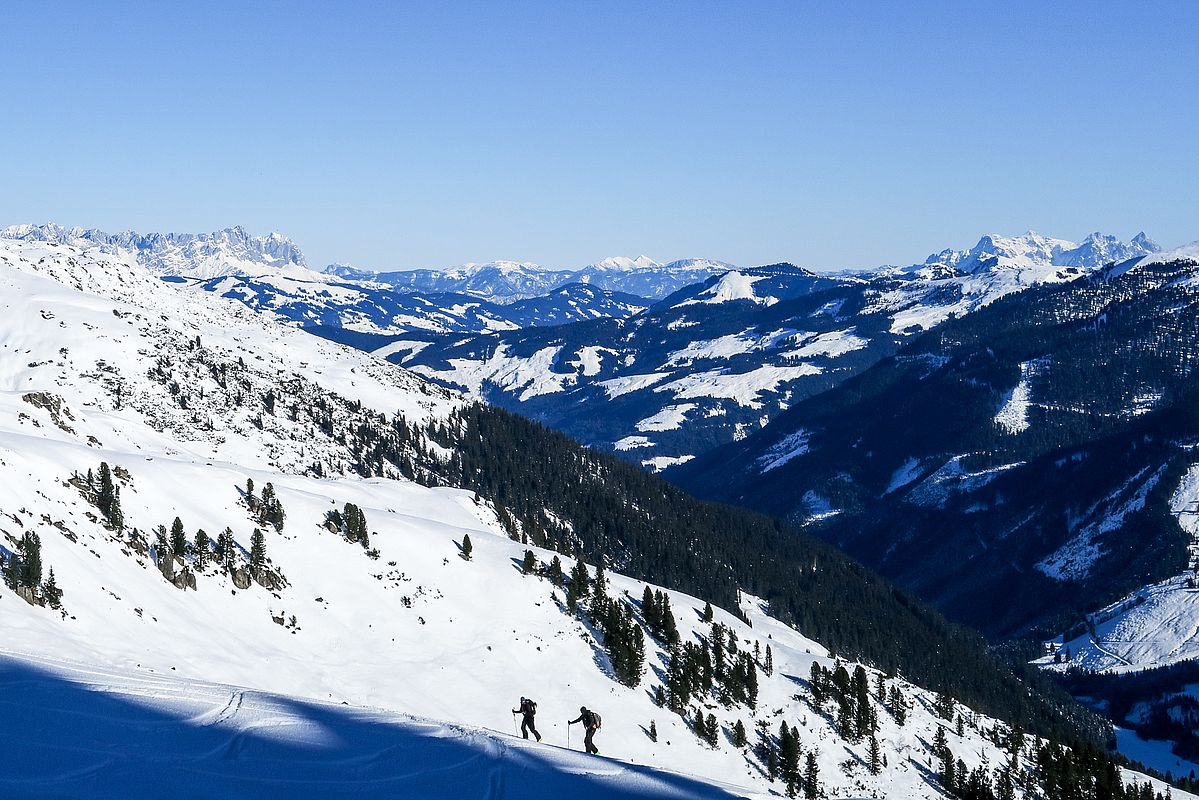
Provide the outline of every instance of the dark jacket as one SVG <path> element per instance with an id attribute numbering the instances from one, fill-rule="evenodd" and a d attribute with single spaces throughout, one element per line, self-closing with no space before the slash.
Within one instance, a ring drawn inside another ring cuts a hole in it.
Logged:
<path id="1" fill-rule="evenodd" d="M 536 702 L 526 698 L 521 703 L 519 709 L 515 710 L 514 713 L 519 713 L 527 717 L 533 717 L 536 712 Z"/>
<path id="2" fill-rule="evenodd" d="M 597 727 L 598 720 L 595 714 L 589 710 L 583 713 L 574 720 L 569 721 L 569 724 L 573 724 L 578 722 L 582 722 L 584 727 L 589 729 Z"/>

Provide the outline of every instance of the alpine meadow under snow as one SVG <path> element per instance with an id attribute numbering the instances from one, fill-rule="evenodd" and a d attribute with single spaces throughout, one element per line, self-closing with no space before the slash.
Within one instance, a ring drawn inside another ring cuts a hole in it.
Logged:
<path id="1" fill-rule="evenodd" d="M 305 414 L 316 406 L 338 425 L 360 425 L 364 414 L 401 415 L 409 421 L 444 419 L 467 401 L 379 359 L 281 325 L 222 298 L 188 292 L 157 279 L 126 255 L 56 244 L 1 241 L 0 251 L 0 535 L 17 590 L 0 593 L 6 628 L 3 668 L 6 768 L 0 793 L 148 797 L 169 791 L 214 796 L 290 796 L 309 781 L 329 796 L 375 793 L 460 797 L 463 793 L 659 797 L 763 796 L 782 789 L 764 755 L 778 752 L 780 723 L 807 763 L 797 781 L 833 795 L 943 796 L 937 776 L 942 741 L 969 772 L 1031 774 L 1031 749 L 1009 756 L 1010 727 L 903 681 L 866 668 L 857 729 L 835 715 L 839 662 L 819 644 L 769 617 L 763 604 L 746 595 L 737 616 L 690 596 L 666 590 L 682 643 L 721 641 L 721 664 L 755 672 L 755 703 L 699 694 L 703 737 L 697 734 L 693 707 L 680 716 L 654 701 L 670 663 L 669 643 L 645 636 L 643 669 L 623 682 L 592 617 L 570 613 L 574 582 L 523 574 L 527 551 L 542 565 L 557 554 L 513 540 L 496 507 L 463 490 L 424 487 L 395 475 L 365 479 L 355 473 L 359 455 Z M 583 703 L 603 714 L 599 761 L 566 752 L 568 720 Z M 643 582 L 608 573 L 605 592 L 630 620 L 645 620 Z M 512 706 L 521 694 L 536 697 L 544 744 L 514 742 Z M 14 723 L 32 711 L 45 723 L 30 733 Z M 36 554 L 41 580 L 25 582 Z M 349 533 L 357 513 L 366 519 L 361 533 Z M 178 772 L 170 783 L 151 763 Z M 812 685 L 813 664 L 827 677 Z"/>

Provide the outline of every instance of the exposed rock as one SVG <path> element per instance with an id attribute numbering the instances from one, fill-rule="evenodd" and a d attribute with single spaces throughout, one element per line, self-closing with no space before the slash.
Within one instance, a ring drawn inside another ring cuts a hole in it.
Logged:
<path id="1" fill-rule="evenodd" d="M 239 567 L 232 572 L 232 579 L 235 586 L 239 589 L 248 589 L 251 584 L 251 578 L 247 570 L 243 567 Z"/>
<path id="2" fill-rule="evenodd" d="M 55 425 L 66 433 L 75 434 L 75 430 L 65 423 L 63 417 L 71 421 L 75 419 L 70 410 L 59 396 L 48 392 L 32 392 L 23 395 L 22 399 L 33 406 L 47 411 Z"/>

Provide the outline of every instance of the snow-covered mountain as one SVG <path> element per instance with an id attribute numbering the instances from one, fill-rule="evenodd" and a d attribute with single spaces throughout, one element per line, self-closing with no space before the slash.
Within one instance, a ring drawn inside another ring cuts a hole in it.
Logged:
<path id="1" fill-rule="evenodd" d="M 429 338 L 441 334 L 458 335 L 556 325 L 599 318 L 627 318 L 645 309 L 647 302 L 643 298 L 572 283 L 536 297 L 505 304 L 494 303 L 472 295 L 447 292 L 398 291 L 375 282 L 361 282 L 310 273 L 300 278 L 278 273 L 253 276 L 227 276 L 206 279 L 166 278 L 186 289 L 211 293 L 240 302 L 251 308 L 304 327 L 324 326 L 333 334 L 337 331 Z"/>
<path id="2" fill-rule="evenodd" d="M 1032 231 L 1022 235 L 1009 237 L 992 234 L 983 235 L 975 246 L 967 250 L 947 249 L 929 256 L 924 263 L 913 268 L 942 265 L 964 273 L 975 273 L 982 269 L 1017 268 L 1079 267 L 1089 269 L 1157 252 L 1161 249 L 1141 231 L 1128 242 L 1124 242 L 1114 236 L 1097 232 L 1092 233 L 1081 243 L 1048 237 Z"/>
<path id="3" fill-rule="evenodd" d="M 509 303 L 544 295 L 567 285 L 579 283 L 592 285 L 601 289 L 658 300 L 679 289 L 730 269 L 732 265 L 704 259 L 687 259 L 661 264 L 645 256 L 633 257 L 610 257 L 580 269 L 552 270 L 527 262 L 502 261 L 464 265 L 444 270 L 421 269 L 408 271 L 376 272 L 338 264 L 330 265 L 323 272 L 342 278 L 379 283 L 400 291 L 427 292 L 448 292 L 469 294 L 498 303 Z"/>
<path id="4" fill-rule="evenodd" d="M 444 384 L 461 388 L 561 429 L 592 446 L 613 450 L 656 470 L 683 463 L 716 446 L 743 439 L 800 400 L 831 387 L 889 355 L 905 341 L 953 317 L 964 317 L 1006 296 L 1034 286 L 1073 281 L 1101 267 L 1107 254 L 1156 250 L 1142 234 L 1127 245 L 1105 235 L 1092 235 L 1082 245 L 1029 233 L 1018 237 L 985 236 L 970 250 L 945 250 L 919 265 L 846 275 L 818 274 L 788 265 L 727 270 L 678 290 L 630 320 L 585 322 L 549 331 L 522 330 L 493 332 L 473 339 L 442 339 L 420 349 L 380 350 L 382 354 Z"/>
<path id="5" fill-rule="evenodd" d="M 226 276 L 280 275 L 301 280 L 318 280 L 317 274 L 310 271 L 300 250 L 292 241 L 278 233 L 263 236 L 253 236 L 240 226 L 211 233 L 194 234 L 162 233 L 140 234 L 132 231 L 110 234 L 96 229 L 66 228 L 50 223 L 43 225 L 16 225 L 0 230 L 0 238 L 36 242 L 48 242 L 85 247 L 97 246 L 109 254 L 123 250 L 133 253 L 140 264 L 159 276 L 179 276 L 204 279 Z"/>
<path id="6" fill-rule="evenodd" d="M 1035 783 L 1032 753 L 1007 725 L 869 665 L 833 656 L 819 643 L 770 615 L 770 603 L 733 591 L 739 602 L 727 609 L 610 570 L 602 591 L 574 560 L 541 544 L 574 550 L 593 522 L 567 509 L 613 505 L 600 494 L 652 479 L 612 459 L 546 437 L 546 445 L 579 467 L 536 497 L 507 493 L 503 506 L 478 483 L 475 492 L 449 484 L 450 476 L 476 474 L 471 454 L 494 445 L 507 459 L 493 477 L 506 477 L 528 442 L 489 441 L 467 433 L 482 411 L 403 369 L 300 331 L 211 293 L 195 293 L 157 279 L 130 256 L 62 244 L 0 240 L 0 546 L 10 589 L 1 589 L 6 721 L 44 699 L 38 725 L 6 725 L 4 794 L 26 794 L 29 785 L 92 796 L 158 796 L 165 767 L 182 758 L 190 774 L 170 783 L 171 792 L 261 796 L 279 792 L 279 780 L 321 781 L 332 796 L 401 789 L 423 796 L 462 796 L 460 783 L 449 784 L 465 761 L 467 785 L 517 775 L 584 796 L 766 796 L 784 785 L 770 778 L 770 751 L 829 795 L 944 796 L 930 763 L 1002 782 Z M 1028 692 L 974 644 L 830 551 L 813 550 L 809 588 L 848 580 L 835 597 L 852 597 L 871 618 L 836 612 L 834 630 L 858 631 L 862 640 L 880 616 L 916 626 L 933 644 L 912 671 L 965 648 L 974 685 L 979 674 L 995 674 L 995 683 L 962 691 L 1003 692 L 1042 722 L 1060 705 L 1031 705 Z M 603 714 L 598 742 L 606 757 L 587 765 L 561 750 L 581 703 Z M 628 497 L 641 526 L 654 525 L 654 498 L 692 519 L 700 537 L 698 506 L 661 482 Z M 515 743 L 510 708 L 521 694 L 534 695 L 545 743 Z M 731 526 L 687 551 L 698 564 L 736 529 L 750 535 L 761 522 L 724 509 Z M 632 550 L 642 532 L 625 525 L 612 562 L 636 569 L 647 557 Z M 559 559 L 571 580 L 523 567 Z M 671 646 L 661 627 L 666 597 L 680 644 Z M 686 664 L 716 662 L 712 688 Z M 879 657 L 908 646 L 879 641 Z"/>
<path id="7" fill-rule="evenodd" d="M 1186 248 L 1169 254 L 1142 256 L 1094 271 L 1073 282 L 1036 285 L 911 339 L 861 374 L 795 404 L 755 435 L 703 455 L 672 473 L 685 486 L 800 522 L 932 601 L 952 616 L 998 637 L 1022 635 L 1113 601 L 1141 585 L 1177 574 L 1193 524 L 1169 497 L 1192 466 L 1196 428 L 1189 413 L 1196 389 L 1192 367 L 1199 301 L 1199 260 Z"/>

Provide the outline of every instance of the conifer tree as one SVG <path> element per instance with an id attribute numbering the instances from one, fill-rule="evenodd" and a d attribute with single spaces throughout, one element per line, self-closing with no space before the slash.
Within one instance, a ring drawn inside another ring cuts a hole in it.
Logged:
<path id="1" fill-rule="evenodd" d="M 718 721 L 713 713 L 709 713 L 706 724 L 706 740 L 711 747 L 717 747 L 719 743 L 719 737 L 720 729 Z"/>
<path id="2" fill-rule="evenodd" d="M 28 531 L 23 534 L 18 546 L 20 568 L 19 577 L 19 583 L 22 587 L 32 590 L 36 590 L 42 581 L 43 568 L 42 563 L 40 538 L 36 532 Z"/>
<path id="3" fill-rule="evenodd" d="M 185 556 L 187 544 L 185 531 L 181 519 L 177 515 L 172 524 L 169 543 L 171 555 L 181 559 Z"/>
<path id="4" fill-rule="evenodd" d="M 872 735 L 870 739 L 869 748 L 869 756 L 868 763 L 869 769 L 872 775 L 879 775 L 882 767 L 881 762 L 881 750 L 877 735 Z"/>
<path id="5" fill-rule="evenodd" d="M 461 546 L 461 550 L 460 554 L 463 559 L 468 561 L 471 560 L 473 551 L 473 545 L 468 534 L 464 534 Z"/>
<path id="6" fill-rule="evenodd" d="M 707 623 L 712 623 L 714 616 L 714 612 L 710 602 L 706 602 L 703 611 L 703 621 Z"/>
<path id="7" fill-rule="evenodd" d="M 227 527 L 218 535 L 217 546 L 217 558 L 219 566 L 226 571 L 232 571 L 234 564 L 236 552 L 236 545 L 233 533 L 231 528 Z"/>
<path id="8" fill-rule="evenodd" d="M 579 558 L 571 572 L 571 589 L 577 598 L 586 597 L 588 590 L 588 586 L 590 579 L 586 564 Z"/>
<path id="9" fill-rule="evenodd" d="M 62 592 L 57 585 L 52 566 L 42 587 L 43 596 L 50 607 L 55 609 L 59 609 L 61 605 Z"/>
<path id="10" fill-rule="evenodd" d="M 747 732 L 742 722 L 739 718 L 735 723 L 733 729 L 733 743 L 738 748 L 744 748 L 747 744 Z"/>
<path id="11" fill-rule="evenodd" d="M 593 593 L 599 595 L 606 594 L 607 584 L 603 563 L 603 558 L 602 556 L 597 560 L 596 573 L 593 583 Z"/>
<path id="12" fill-rule="evenodd" d="M 773 676 L 774 667 L 772 650 L 769 644 L 766 646 L 764 670 L 767 676 Z"/>
<path id="13" fill-rule="evenodd" d="M 785 721 L 780 723 L 778 738 L 779 746 L 780 773 L 787 787 L 788 795 L 794 796 L 800 781 L 800 748 L 799 741 Z"/>
<path id="14" fill-rule="evenodd" d="M 560 557 L 555 553 L 548 566 L 546 573 L 547 577 L 554 585 L 561 586 L 564 582 Z"/>
<path id="15" fill-rule="evenodd" d="M 210 546 L 209 537 L 203 529 L 199 529 L 195 535 L 193 549 L 197 568 L 203 570 L 206 566 L 210 551 Z"/>
<path id="16" fill-rule="evenodd" d="M 110 512 L 113 503 L 115 499 L 115 488 L 110 467 L 106 462 L 101 462 L 99 473 L 99 485 L 97 491 L 97 504 L 102 514 L 107 518 Z"/>
<path id="17" fill-rule="evenodd" d="M 656 743 L 658 740 L 658 732 L 656 726 L 656 721 L 652 720 L 649 729 L 649 737 L 651 741 Z"/>
<path id="18" fill-rule="evenodd" d="M 820 794 L 819 771 L 814 752 L 809 751 L 807 755 L 805 772 L 804 777 L 804 792 L 806 800 L 817 800 Z"/>
<path id="19" fill-rule="evenodd" d="M 251 575 L 258 581 L 265 574 L 266 562 L 267 557 L 266 552 L 265 536 L 260 529 L 254 528 L 251 539 L 250 561 L 249 566 Z"/>
<path id="20" fill-rule="evenodd" d="M 522 564 L 522 574 L 529 575 L 535 572 L 537 564 L 536 556 L 532 550 L 526 550 L 525 553 Z"/>

